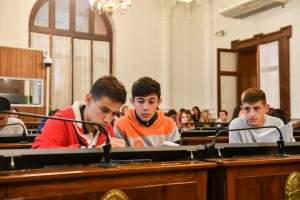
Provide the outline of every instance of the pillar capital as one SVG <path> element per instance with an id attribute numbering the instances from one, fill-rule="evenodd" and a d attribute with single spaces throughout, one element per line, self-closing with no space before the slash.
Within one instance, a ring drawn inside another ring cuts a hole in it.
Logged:
<path id="1" fill-rule="evenodd" d="M 172 13 L 172 9 L 176 4 L 177 0 L 160 0 L 161 4 L 161 16 L 168 17 L 170 17 Z"/>

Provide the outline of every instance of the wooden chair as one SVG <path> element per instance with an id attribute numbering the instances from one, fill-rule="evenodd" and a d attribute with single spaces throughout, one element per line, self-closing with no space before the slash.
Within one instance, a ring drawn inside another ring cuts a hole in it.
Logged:
<path id="1" fill-rule="evenodd" d="M 298 172 L 293 172 L 288 178 L 286 182 L 285 189 L 285 199 L 288 200 L 299 200 L 300 198 L 300 173 Z"/>

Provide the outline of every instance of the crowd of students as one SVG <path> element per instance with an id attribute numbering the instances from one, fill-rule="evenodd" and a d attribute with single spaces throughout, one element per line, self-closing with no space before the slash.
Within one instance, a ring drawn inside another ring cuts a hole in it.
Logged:
<path id="1" fill-rule="evenodd" d="M 170 109 L 165 115 L 172 118 L 176 123 L 177 128 L 180 130 L 188 130 L 196 128 L 201 126 L 208 127 L 212 125 L 213 124 L 209 122 L 222 123 L 229 123 L 228 112 L 225 110 L 221 110 L 219 113 L 218 119 L 214 120 L 211 118 L 211 114 L 208 110 L 204 110 L 201 112 L 198 106 L 194 106 L 191 110 L 182 108 L 178 113 L 175 109 Z"/>

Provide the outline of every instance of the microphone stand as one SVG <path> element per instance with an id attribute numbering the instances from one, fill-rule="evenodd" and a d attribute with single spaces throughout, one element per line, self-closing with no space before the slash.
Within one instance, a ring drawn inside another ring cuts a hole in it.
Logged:
<path id="1" fill-rule="evenodd" d="M 266 126 L 262 127 L 257 127 L 247 128 L 233 129 L 223 130 L 219 131 L 217 128 L 216 133 L 216 134 L 213 139 L 213 140 L 210 145 L 206 144 L 204 145 L 208 156 L 213 157 L 215 153 L 216 148 L 215 147 L 216 139 L 220 133 L 225 132 L 245 130 L 259 129 L 270 128 L 276 128 L 280 136 L 278 142 L 277 140 L 277 144 L 279 152 L 279 153 L 274 155 L 277 157 L 289 157 L 289 155 L 285 153 L 285 149 L 284 142 L 281 130 L 278 127 L 274 126 Z"/>
<path id="2" fill-rule="evenodd" d="M 23 128 L 22 135 L 22 140 L 18 143 L 23 144 L 28 144 L 27 140 L 26 142 L 26 138 L 27 132 L 26 134 L 26 129 L 23 124 L 19 123 L 10 123 L 12 124 L 0 125 L 0 127 L 10 126 L 17 125 L 23 126 L 21 127 Z"/>
<path id="3" fill-rule="evenodd" d="M 17 114 L 23 116 L 31 117 L 36 118 L 43 118 L 61 121 L 71 122 L 87 124 L 94 125 L 96 125 L 100 131 L 104 133 L 106 137 L 106 144 L 102 146 L 103 148 L 104 158 L 104 162 L 102 163 L 100 163 L 100 167 L 107 168 L 112 168 L 117 166 L 116 164 L 112 163 L 111 158 L 111 150 L 110 137 L 108 133 L 105 129 L 105 128 L 100 125 L 100 124 L 93 122 L 83 121 L 72 119 L 65 118 L 61 118 L 50 116 L 46 116 L 42 115 L 34 114 L 19 112 L 4 111 L 0 111 L 0 113 L 9 114 Z"/>

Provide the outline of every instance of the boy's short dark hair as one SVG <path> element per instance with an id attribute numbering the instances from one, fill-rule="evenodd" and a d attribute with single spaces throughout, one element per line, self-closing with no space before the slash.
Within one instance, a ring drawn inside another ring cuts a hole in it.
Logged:
<path id="1" fill-rule="evenodd" d="M 224 112 L 227 117 L 228 113 L 226 110 L 222 110 L 219 112 Z"/>
<path id="2" fill-rule="evenodd" d="M 271 109 L 273 110 L 269 110 L 267 113 L 267 115 L 279 118 L 285 123 L 283 124 L 287 124 L 288 123 L 288 119 L 287 115 L 285 111 L 281 109 Z"/>
<path id="3" fill-rule="evenodd" d="M 119 81 L 114 76 L 106 75 L 108 76 L 103 76 L 96 80 L 92 86 L 90 90 L 90 94 L 91 94 L 94 100 L 94 101 L 99 100 L 103 97 L 105 96 L 110 98 L 112 101 L 124 104 L 126 102 L 126 98 L 127 92 L 123 84 Z"/>
<path id="4" fill-rule="evenodd" d="M 0 97 L 0 110 L 5 111 L 10 111 L 11 109 L 11 105 L 9 101 L 9 100 L 4 97 Z"/>
<path id="5" fill-rule="evenodd" d="M 257 102 L 261 100 L 262 104 L 265 105 L 266 105 L 266 98 L 265 93 L 261 90 L 257 88 L 250 88 L 246 90 L 245 90 L 241 96 L 241 103 L 244 104 L 242 103 L 247 103 L 252 104 Z"/>
<path id="6" fill-rule="evenodd" d="M 160 84 L 156 81 L 149 77 L 141 77 L 135 82 L 134 82 L 131 90 L 132 94 L 132 98 L 140 96 L 146 96 L 152 94 L 156 94 L 158 97 L 159 100 L 161 96 L 161 91 Z"/>

